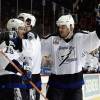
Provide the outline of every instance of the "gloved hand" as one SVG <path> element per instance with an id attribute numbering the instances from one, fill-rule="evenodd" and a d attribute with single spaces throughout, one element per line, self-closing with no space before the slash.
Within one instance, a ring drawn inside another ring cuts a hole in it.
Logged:
<path id="1" fill-rule="evenodd" d="M 31 71 L 27 70 L 26 71 L 24 75 L 22 75 L 22 80 L 27 81 L 27 80 L 31 80 L 32 76 L 32 75 Z"/>

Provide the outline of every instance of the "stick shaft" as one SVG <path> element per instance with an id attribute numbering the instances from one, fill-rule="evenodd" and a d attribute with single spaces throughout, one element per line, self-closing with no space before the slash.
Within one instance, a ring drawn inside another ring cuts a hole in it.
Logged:
<path id="1" fill-rule="evenodd" d="M 6 54 L 1 51 L 0 52 L 1 54 L 5 56 L 5 58 L 10 62 L 8 63 L 11 63 L 16 70 L 23 75 L 24 74 L 22 70 L 17 67 L 13 62 L 14 61 L 11 61 L 8 57 L 7 55 L 6 57 Z M 31 87 L 35 88 L 37 92 L 41 94 L 45 100 L 48 100 L 41 91 L 42 90 L 39 90 L 35 84 L 30 80 L 27 81 L 33 86 Z"/>

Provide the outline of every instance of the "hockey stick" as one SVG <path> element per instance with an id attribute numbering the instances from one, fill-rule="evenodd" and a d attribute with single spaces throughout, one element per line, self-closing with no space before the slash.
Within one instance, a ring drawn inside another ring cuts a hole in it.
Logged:
<path id="1" fill-rule="evenodd" d="M 11 63 L 16 70 L 23 75 L 25 73 L 23 71 L 16 66 L 13 62 L 13 61 L 10 60 L 6 54 L 1 51 L 0 52 L 1 54 L 5 56 L 5 57 L 9 62 L 10 63 Z M 28 81 L 32 86 L 33 88 L 37 90 L 38 93 L 42 95 L 45 100 L 48 100 L 44 95 L 37 87 L 31 80 L 28 80 Z"/>

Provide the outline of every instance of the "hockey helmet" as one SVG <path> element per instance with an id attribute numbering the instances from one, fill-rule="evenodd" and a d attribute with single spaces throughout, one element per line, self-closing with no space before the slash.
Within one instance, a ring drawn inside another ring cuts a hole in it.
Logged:
<path id="1" fill-rule="evenodd" d="M 22 21 L 18 19 L 14 18 L 10 19 L 7 23 L 7 28 L 9 31 L 18 30 L 19 27 L 25 27 L 25 23 Z"/>
<path id="2" fill-rule="evenodd" d="M 72 25 L 73 30 L 74 28 L 74 20 L 72 16 L 70 15 L 62 15 L 56 22 L 57 26 L 64 25 L 66 25 L 70 30 L 70 25 Z"/>
<path id="3" fill-rule="evenodd" d="M 36 18 L 31 14 L 25 13 L 20 13 L 18 16 L 18 18 L 23 18 L 23 19 L 26 24 L 29 20 L 30 21 L 30 25 L 33 27 L 34 27 L 36 22 Z"/>

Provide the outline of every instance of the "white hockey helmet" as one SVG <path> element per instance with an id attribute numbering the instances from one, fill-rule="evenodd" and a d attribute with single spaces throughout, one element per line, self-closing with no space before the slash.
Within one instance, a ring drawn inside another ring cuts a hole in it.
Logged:
<path id="1" fill-rule="evenodd" d="M 72 16 L 70 15 L 62 15 L 56 22 L 57 26 L 64 25 L 66 25 L 70 30 L 70 25 L 72 25 L 73 30 L 74 28 L 74 20 Z"/>
<path id="2" fill-rule="evenodd" d="M 25 23 L 26 23 L 26 20 L 29 19 L 31 20 L 31 24 L 29 24 L 33 27 L 34 27 L 36 22 L 36 18 L 31 14 L 25 13 L 20 13 L 18 16 L 18 18 L 23 18 Z"/>
<path id="3" fill-rule="evenodd" d="M 10 19 L 7 23 L 7 28 L 9 31 L 13 31 L 13 29 L 18 30 L 19 27 L 25 27 L 25 23 L 22 21 L 18 19 L 14 18 Z"/>
<path id="4" fill-rule="evenodd" d="M 26 19 L 31 15 L 27 13 L 21 13 L 16 17 L 19 18 L 23 18 L 24 20 L 22 21 L 26 21 Z"/>

